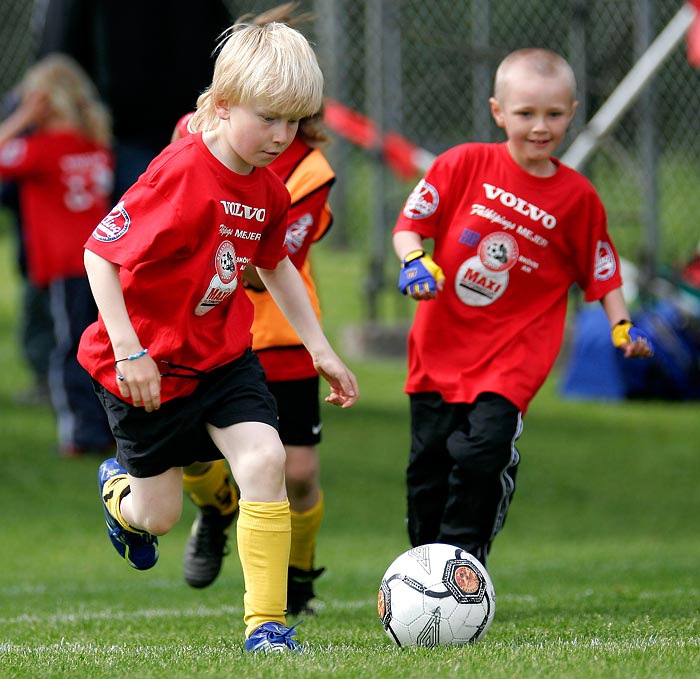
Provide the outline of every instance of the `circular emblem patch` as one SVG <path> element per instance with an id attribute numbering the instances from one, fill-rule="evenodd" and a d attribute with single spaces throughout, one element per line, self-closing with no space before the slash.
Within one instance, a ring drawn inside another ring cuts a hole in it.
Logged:
<path id="1" fill-rule="evenodd" d="M 219 246 L 216 253 L 215 262 L 216 271 L 221 281 L 225 284 L 230 282 L 236 275 L 237 268 L 236 263 L 236 256 L 233 244 L 229 241 L 223 241 Z"/>
<path id="2" fill-rule="evenodd" d="M 477 307 L 486 306 L 494 302 L 504 293 L 508 286 L 509 276 L 507 270 L 495 271 L 487 267 L 481 260 L 480 256 L 474 256 L 465 261 L 460 267 L 455 278 L 455 290 L 458 297 L 464 304 Z"/>
<path id="3" fill-rule="evenodd" d="M 516 240 L 511 235 L 504 232 L 495 232 L 484 237 L 481 241 L 478 248 L 478 255 L 481 261 L 488 270 L 496 272 L 506 271 L 513 267 L 518 260 L 519 250 Z"/>
<path id="4" fill-rule="evenodd" d="M 130 224 L 130 217 L 122 200 L 117 205 L 113 207 L 109 214 L 103 218 L 93 232 L 92 236 L 97 240 L 104 242 L 112 242 L 122 237 L 128 231 Z"/>
<path id="5" fill-rule="evenodd" d="M 423 219 L 433 214 L 437 208 L 439 201 L 439 196 L 437 190 L 430 184 L 424 180 L 421 180 L 412 191 L 405 204 L 403 211 L 404 216 L 411 219 Z"/>
<path id="6" fill-rule="evenodd" d="M 616 268 L 616 263 L 613 251 L 609 243 L 601 241 L 597 241 L 594 269 L 594 279 L 604 281 L 609 279 L 615 274 Z"/>

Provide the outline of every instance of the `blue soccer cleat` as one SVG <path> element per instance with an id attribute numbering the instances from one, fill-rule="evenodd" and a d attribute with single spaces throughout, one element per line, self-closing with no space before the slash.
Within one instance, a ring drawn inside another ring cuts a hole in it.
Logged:
<path id="1" fill-rule="evenodd" d="M 253 652 L 284 652 L 290 650 L 298 653 L 302 653 L 302 646 L 291 638 L 297 632 L 294 628 L 296 625 L 290 628 L 276 622 L 267 622 L 257 628 L 245 642 L 245 650 Z"/>
<path id="2" fill-rule="evenodd" d="M 110 498 L 112 491 L 104 489 L 108 481 L 119 475 L 126 475 L 126 471 L 118 463 L 115 458 L 109 458 L 100 465 L 98 472 L 98 481 L 101 499 L 105 514 L 108 534 L 113 545 L 118 553 L 134 568 L 140 570 L 147 570 L 154 566 L 158 559 L 158 537 L 146 532 L 138 532 L 127 530 L 119 524 L 109 511 L 106 502 Z"/>

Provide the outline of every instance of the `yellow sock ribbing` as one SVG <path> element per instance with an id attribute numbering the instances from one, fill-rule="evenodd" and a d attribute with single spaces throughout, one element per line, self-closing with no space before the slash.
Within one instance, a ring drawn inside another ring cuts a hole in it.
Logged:
<path id="1" fill-rule="evenodd" d="M 287 573 L 291 532 L 289 502 L 287 500 L 280 502 L 252 502 L 240 501 L 240 512 L 237 524 L 237 544 L 245 582 L 244 609 L 244 619 L 247 637 L 262 624 L 270 621 L 286 624 Z"/>
<path id="2" fill-rule="evenodd" d="M 210 467 L 204 474 L 197 476 L 183 474 L 183 488 L 197 507 L 215 507 L 223 515 L 231 515 L 238 507 L 238 493 L 230 474 L 226 461 L 222 459 L 213 462 Z"/>
<path id="3" fill-rule="evenodd" d="M 323 519 L 324 511 L 323 495 L 321 492 L 317 504 L 309 510 L 302 512 L 291 511 L 291 544 L 289 566 L 308 571 L 313 569 L 314 558 L 317 536 Z"/>

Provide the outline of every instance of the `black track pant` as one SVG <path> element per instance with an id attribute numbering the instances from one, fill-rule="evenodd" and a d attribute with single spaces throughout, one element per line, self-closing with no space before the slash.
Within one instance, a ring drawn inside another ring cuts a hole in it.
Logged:
<path id="1" fill-rule="evenodd" d="M 521 412 L 505 398 L 493 393 L 483 393 L 472 403 L 446 403 L 438 393 L 410 394 L 412 440 L 407 476 L 408 520 L 409 537 L 413 546 L 435 542 L 453 544 L 470 552 L 485 564 L 492 540 L 503 526 L 514 490 L 519 457 L 515 444 L 522 430 Z"/>

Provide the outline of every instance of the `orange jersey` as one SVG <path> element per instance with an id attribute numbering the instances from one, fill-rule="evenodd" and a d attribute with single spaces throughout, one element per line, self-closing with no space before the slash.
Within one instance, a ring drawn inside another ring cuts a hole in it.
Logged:
<path id="1" fill-rule="evenodd" d="M 320 305 L 308 255 L 310 246 L 324 235 L 331 226 L 332 216 L 327 200 L 329 192 L 335 178 L 335 174 L 321 151 L 310 147 L 297 137 L 283 154 L 268 167 L 285 182 L 291 198 L 286 239 L 286 244 L 290 259 L 299 271 L 319 320 L 321 318 Z M 300 379 L 316 375 L 311 359 L 298 336 L 267 291 L 256 291 L 249 287 L 245 289 L 255 308 L 254 320 L 252 328 L 253 348 L 258 353 L 269 381 Z"/>

